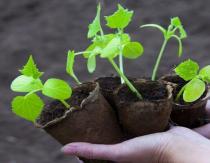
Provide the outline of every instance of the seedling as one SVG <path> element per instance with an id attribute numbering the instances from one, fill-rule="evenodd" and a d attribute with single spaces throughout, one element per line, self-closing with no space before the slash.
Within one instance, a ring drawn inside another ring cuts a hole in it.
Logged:
<path id="1" fill-rule="evenodd" d="M 175 100 L 178 102 L 182 94 L 183 96 L 183 100 L 188 103 L 193 102 L 197 100 L 202 96 L 206 89 L 206 83 L 209 83 L 210 81 L 210 65 L 206 66 L 199 71 L 199 66 L 196 62 L 189 59 L 190 60 L 185 61 L 177 66 L 175 69 L 176 74 L 187 82 L 181 89 L 177 95 Z"/>
<path id="2" fill-rule="evenodd" d="M 110 28 L 116 30 L 116 33 L 104 34 L 101 24 L 100 18 L 101 12 L 101 5 L 99 4 L 97 8 L 97 13 L 95 18 L 89 26 L 88 34 L 87 37 L 93 40 L 91 44 L 84 52 L 80 52 L 76 53 L 72 52 L 70 55 L 74 56 L 82 54 L 87 60 L 87 67 L 89 72 L 92 73 L 96 70 L 96 58 L 99 54 L 101 58 L 106 59 L 110 62 L 117 72 L 121 78 L 122 83 L 125 82 L 132 91 L 141 99 L 143 99 L 141 95 L 127 78 L 124 74 L 123 65 L 123 57 L 130 59 L 135 59 L 139 57 L 143 54 L 144 49 L 141 43 L 131 41 L 130 35 L 124 32 L 125 27 L 127 27 L 131 20 L 133 15 L 133 11 L 128 11 L 128 9 L 124 9 L 121 5 L 118 5 L 118 10 L 110 16 L 105 17 L 107 23 L 106 25 Z M 119 57 L 119 66 L 115 63 L 114 58 Z M 72 57 L 69 62 L 73 63 L 74 57 Z M 72 64 L 66 67 L 72 69 Z M 71 74 L 72 78 L 74 76 L 72 72 Z"/>
<path id="3" fill-rule="evenodd" d="M 21 71 L 20 69 L 20 71 L 21 75 L 14 79 L 11 85 L 11 89 L 15 92 L 26 93 L 26 95 L 24 96 L 17 96 L 13 99 L 12 104 L 12 111 L 17 115 L 27 120 L 34 122 L 36 119 L 40 114 L 44 105 L 44 104 L 43 100 L 36 94 L 39 92 L 48 97 L 59 100 L 64 104 L 67 109 L 71 107 L 69 105 L 65 100 L 71 97 L 72 91 L 71 87 L 64 81 L 59 79 L 54 78 L 48 79 L 43 85 L 40 78 L 43 74 L 43 73 L 39 71 L 34 61 L 32 56 L 30 56 L 28 61 Z"/>
<path id="4" fill-rule="evenodd" d="M 179 49 L 178 54 L 179 58 L 181 56 L 183 52 L 182 41 L 184 39 L 187 37 L 187 34 L 184 28 L 183 27 L 181 22 L 179 18 L 177 17 L 175 17 L 171 19 L 171 24 L 169 25 L 167 29 L 166 29 L 159 25 L 155 24 L 147 24 L 140 27 L 142 28 L 149 27 L 156 28 L 162 32 L 164 37 L 164 41 L 161 48 L 160 53 L 159 51 L 158 57 L 156 61 L 156 63 L 153 70 L 152 76 L 151 80 L 152 78 L 153 82 L 156 78 L 157 71 L 159 67 L 161 59 L 165 50 L 167 44 L 170 39 L 174 38 L 178 41 L 179 45 Z"/>
<path id="5" fill-rule="evenodd" d="M 93 72 L 95 69 L 96 61 L 95 57 L 99 54 L 101 58 L 105 58 L 108 59 L 121 78 L 122 83 L 124 82 L 127 84 L 131 91 L 133 91 L 141 100 L 142 98 L 141 94 L 138 91 L 127 78 L 124 74 L 123 65 L 123 57 L 130 59 L 135 59 L 141 56 L 142 55 L 144 50 L 142 45 L 138 42 L 132 42 L 130 38 L 129 34 L 125 33 L 124 32 L 125 27 L 127 27 L 131 20 L 133 15 L 133 11 L 128 11 L 128 9 L 124 9 L 121 5 L 118 4 L 118 10 L 111 15 L 105 17 L 106 21 L 106 24 L 109 28 L 117 30 L 117 32 L 113 34 L 107 34 L 105 35 L 101 26 L 100 19 L 100 14 L 101 8 L 99 3 L 98 7 L 97 14 L 92 24 L 89 25 L 89 29 L 88 34 L 90 33 L 94 33 L 94 35 L 88 35 L 88 38 L 93 38 L 92 44 L 87 48 L 86 52 L 90 51 L 92 52 L 84 54 L 84 57 L 88 58 L 88 66 L 89 72 Z M 119 57 L 119 66 L 115 63 L 114 58 L 118 57 L 117 56 Z M 98 32 L 100 32 L 100 35 L 98 35 Z"/>

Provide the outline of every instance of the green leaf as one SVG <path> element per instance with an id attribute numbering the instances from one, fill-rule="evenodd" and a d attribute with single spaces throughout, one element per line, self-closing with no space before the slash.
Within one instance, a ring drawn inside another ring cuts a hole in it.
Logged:
<path id="1" fill-rule="evenodd" d="M 188 81 L 192 79 L 197 76 L 199 68 L 199 65 L 195 62 L 189 59 L 190 60 L 185 61 L 178 65 L 175 69 L 176 74 L 182 78 L 186 81 Z"/>
<path id="2" fill-rule="evenodd" d="M 51 78 L 53 79 L 48 79 L 45 83 L 42 90 L 42 93 L 47 96 L 55 99 L 61 100 L 65 100 L 69 98 L 70 98 L 71 94 L 72 94 L 72 90 L 70 86 L 64 81 L 59 79 Z"/>
<path id="3" fill-rule="evenodd" d="M 123 55 L 125 58 L 134 59 L 138 58 L 139 57 L 143 54 L 144 50 L 143 46 L 139 43 L 137 42 L 131 42 L 127 44 L 126 44 L 123 49 Z"/>
<path id="4" fill-rule="evenodd" d="M 119 53 L 119 48 L 121 44 L 121 41 L 119 37 L 116 37 L 112 39 L 102 51 L 101 53 L 101 57 L 104 58 L 112 58 L 116 57 Z"/>
<path id="5" fill-rule="evenodd" d="M 97 7 L 97 13 L 95 18 L 93 22 L 89 25 L 88 38 L 92 38 L 93 37 L 101 30 L 100 19 L 100 17 L 101 7 L 100 2 Z"/>
<path id="6" fill-rule="evenodd" d="M 29 121 L 35 122 L 36 118 L 37 119 L 41 112 L 44 105 L 43 101 L 40 98 L 40 97 L 35 94 L 31 94 L 24 97 L 25 96 L 18 96 L 13 99 L 12 104 L 12 109 L 13 113 L 14 113 L 20 117 L 25 119 Z"/>
<path id="7" fill-rule="evenodd" d="M 16 79 L 15 78 L 11 84 L 11 90 L 15 91 L 16 92 L 29 92 L 37 90 L 41 90 L 43 86 L 41 80 L 39 79 L 34 79 L 33 77 L 29 77 L 24 75 L 20 75 L 22 76 L 18 76 Z"/>
<path id="8" fill-rule="evenodd" d="M 181 26 L 180 28 L 179 26 L 180 38 L 183 39 L 187 38 L 187 34 L 184 28 Z"/>
<path id="9" fill-rule="evenodd" d="M 85 53 L 83 53 L 83 56 L 84 58 L 89 58 L 89 56 L 90 56 L 91 52 L 94 50 L 94 48 L 96 48 L 97 47 L 97 44 L 96 43 L 92 43 L 91 45 L 88 46 L 88 48 L 85 50 Z M 91 52 L 89 53 L 90 50 Z M 88 52 L 88 53 L 87 52 Z"/>
<path id="10" fill-rule="evenodd" d="M 206 82 L 210 83 L 210 65 L 206 66 L 200 70 L 199 75 L 201 76 L 202 80 L 206 81 Z"/>
<path id="11" fill-rule="evenodd" d="M 196 78 L 192 80 L 187 84 L 183 94 L 183 98 L 185 102 L 193 102 L 197 100 L 202 96 L 205 91 L 205 89 L 206 87 L 204 82 L 199 79 Z"/>
<path id="12" fill-rule="evenodd" d="M 118 4 L 118 10 L 113 14 L 109 16 L 106 16 L 105 18 L 107 22 L 107 26 L 111 28 L 118 28 L 122 29 L 126 27 L 130 22 L 133 15 L 133 11 L 128 11 L 128 9 L 124 9 L 121 5 Z"/>
<path id="13" fill-rule="evenodd" d="M 145 24 L 147 25 L 142 25 L 141 28 L 149 28 L 147 27 L 155 28 L 159 30 L 163 33 L 164 36 L 166 36 L 166 32 L 167 33 L 165 29 L 161 26 L 156 24 Z"/>
<path id="14" fill-rule="evenodd" d="M 24 69 L 20 70 L 21 74 L 25 75 L 26 76 L 30 76 L 36 79 L 41 77 L 43 74 L 43 72 L 40 72 L 37 67 L 33 59 L 32 55 L 30 55 L 30 56 L 27 63 L 26 64 L 23 68 Z"/>
<path id="15" fill-rule="evenodd" d="M 66 71 L 77 83 L 80 83 L 74 72 L 74 68 L 73 70 L 75 59 L 75 55 L 74 51 L 70 51 L 69 49 L 67 56 Z"/>
<path id="16" fill-rule="evenodd" d="M 121 35 L 121 44 L 124 45 L 130 42 L 131 40 L 130 36 L 128 36 L 130 35 L 125 33 Z"/>
<path id="17" fill-rule="evenodd" d="M 171 24 L 176 27 L 182 26 L 182 25 L 181 21 L 179 17 L 175 17 L 171 19 Z"/>
<path id="18" fill-rule="evenodd" d="M 83 53 L 84 58 L 87 58 L 91 55 L 92 51 L 96 51 L 97 50 L 98 52 L 98 49 L 102 49 L 106 47 L 107 45 L 115 36 L 114 34 L 106 34 L 108 35 L 104 35 L 102 38 L 101 36 L 98 38 L 94 39 L 93 43 L 86 49 L 84 55 Z M 91 53 L 86 53 L 86 52 L 90 52 Z"/>
<path id="19" fill-rule="evenodd" d="M 92 73 L 95 71 L 96 67 L 96 56 L 93 52 L 89 57 L 88 59 L 87 66 L 89 72 Z"/>
<path id="20" fill-rule="evenodd" d="M 179 29 L 180 37 L 180 39 L 183 39 L 187 37 L 187 34 L 184 28 L 183 27 L 183 26 L 179 17 L 175 17 L 171 19 L 171 25 L 174 26 L 174 27 Z"/>

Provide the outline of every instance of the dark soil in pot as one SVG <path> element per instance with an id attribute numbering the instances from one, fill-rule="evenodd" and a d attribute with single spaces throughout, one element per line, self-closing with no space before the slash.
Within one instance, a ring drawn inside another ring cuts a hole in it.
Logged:
<path id="1" fill-rule="evenodd" d="M 115 77 L 109 76 L 111 77 L 101 77 L 96 79 L 95 82 L 98 82 L 100 87 L 101 92 L 103 95 L 112 106 L 115 107 L 114 96 L 114 90 L 121 85 L 121 81 L 119 77 Z"/>
<path id="2" fill-rule="evenodd" d="M 163 84 L 162 82 L 146 80 L 143 79 L 133 82 L 134 85 L 139 91 L 142 95 L 144 99 L 140 101 L 135 94 L 131 92 L 129 88 L 124 84 L 115 91 L 115 100 L 121 125 L 123 126 L 124 132 L 126 132 L 129 137 L 134 137 L 164 131 L 168 126 L 171 110 L 172 90 L 171 86 Z"/>
<path id="3" fill-rule="evenodd" d="M 206 87 L 206 90 L 202 97 L 200 98 L 196 101 L 192 103 L 185 103 L 182 98 L 181 100 L 177 102 L 173 101 L 171 117 L 171 119 L 175 124 L 186 127 L 191 128 L 193 128 L 198 127 L 205 124 L 206 122 L 207 117 L 208 119 L 206 112 L 206 104 L 209 97 L 208 87 Z M 173 86 L 173 98 L 174 100 L 176 96 L 179 91 L 186 83 L 185 81 L 176 75 L 172 74 L 173 75 L 167 75 L 162 77 L 160 80 L 162 80 Z"/>
<path id="4" fill-rule="evenodd" d="M 36 126 L 42 128 L 62 144 L 65 144 L 73 142 L 85 142 L 101 144 L 109 144 L 121 142 L 122 134 L 116 118 L 114 111 L 108 103 L 100 92 L 98 84 L 92 83 L 86 83 L 80 85 L 73 89 L 73 93 L 71 98 L 68 102 L 71 106 L 70 110 L 66 110 L 62 103 L 55 101 L 45 107 L 38 120 L 37 121 Z"/>

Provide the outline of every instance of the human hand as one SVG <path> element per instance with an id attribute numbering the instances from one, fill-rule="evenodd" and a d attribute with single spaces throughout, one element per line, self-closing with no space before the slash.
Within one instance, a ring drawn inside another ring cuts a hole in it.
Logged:
<path id="1" fill-rule="evenodd" d="M 62 150 L 65 154 L 74 155 L 85 158 L 90 159 L 109 160 L 120 163 L 161 163 L 206 163 L 210 162 L 209 156 L 210 154 L 210 140 L 209 142 L 210 134 L 210 124 L 209 124 L 202 127 L 191 130 L 186 128 L 180 127 L 174 127 L 166 132 L 153 134 L 136 138 L 123 142 L 119 144 L 111 145 L 100 145 L 85 143 L 72 143 L 64 146 Z"/>

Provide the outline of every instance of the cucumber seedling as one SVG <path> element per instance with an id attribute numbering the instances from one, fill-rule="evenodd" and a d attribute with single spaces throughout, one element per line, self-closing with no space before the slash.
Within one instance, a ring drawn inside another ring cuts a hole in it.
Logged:
<path id="1" fill-rule="evenodd" d="M 104 34 L 103 30 L 101 26 L 100 15 L 101 7 L 99 3 L 96 16 L 93 22 L 89 25 L 88 38 L 92 38 L 92 44 L 87 48 L 86 52 L 87 53 L 83 56 L 88 59 L 88 68 L 89 72 L 93 72 L 95 70 L 96 64 L 96 59 L 95 59 L 97 55 L 101 55 L 99 56 L 104 59 L 104 58 L 108 60 L 120 76 L 122 84 L 124 81 L 133 93 L 134 92 L 140 99 L 143 99 L 141 95 L 124 74 L 123 65 L 123 57 L 130 59 L 135 59 L 139 57 L 143 54 L 144 49 L 141 43 L 131 41 L 130 35 L 124 32 L 125 27 L 127 27 L 131 21 L 133 15 L 133 11 L 129 11 L 128 9 L 124 9 L 120 4 L 118 4 L 118 8 L 116 12 L 109 16 L 105 16 L 106 21 L 106 25 L 110 28 L 116 30 L 116 33 Z M 119 59 L 119 67 L 115 62 L 115 58 L 118 57 Z"/>
<path id="2" fill-rule="evenodd" d="M 160 63 L 162 57 L 165 50 L 167 44 L 170 39 L 174 38 L 178 41 L 179 45 L 179 49 L 178 54 L 179 58 L 181 56 L 183 52 L 182 41 L 184 39 L 187 37 L 187 34 L 179 18 L 177 17 L 175 17 L 171 19 L 171 22 L 167 29 L 159 25 L 155 24 L 150 24 L 142 25 L 141 28 L 149 27 L 154 28 L 156 28 L 161 31 L 164 37 L 164 41 L 162 45 L 161 49 L 158 55 L 158 57 L 156 61 L 156 63 L 153 70 L 152 77 L 151 79 L 154 81 L 156 78 L 157 73 Z"/>
<path id="3" fill-rule="evenodd" d="M 135 59 L 139 57 L 143 54 L 144 49 L 140 42 L 132 42 L 129 34 L 125 33 L 124 32 L 125 27 L 127 27 L 131 21 L 133 15 L 133 11 L 129 11 L 128 9 L 124 9 L 119 3 L 118 6 L 118 10 L 111 15 L 109 16 L 105 16 L 106 21 L 106 25 L 110 28 L 116 30 L 116 33 L 112 33 L 108 34 L 105 35 L 101 26 L 100 15 L 101 8 L 99 3 L 96 17 L 95 18 L 93 22 L 89 25 L 89 29 L 88 34 L 92 32 L 92 35 L 88 35 L 88 38 L 92 38 L 92 44 L 87 48 L 86 52 L 91 51 L 90 53 L 84 54 L 84 57 L 88 58 L 88 69 L 89 69 L 93 70 L 89 72 L 93 72 L 95 67 L 95 56 L 99 54 L 101 58 L 106 59 L 109 61 L 116 71 L 120 77 L 123 84 L 124 81 L 130 89 L 130 90 L 136 94 L 139 99 L 143 99 L 141 95 L 138 91 L 128 79 L 125 75 L 124 73 L 123 66 L 123 57 L 130 59 Z M 119 59 L 119 67 L 115 62 L 115 58 L 118 57 Z M 99 31 L 101 33 L 98 35 Z"/>
<path id="4" fill-rule="evenodd" d="M 12 91 L 22 93 L 26 93 L 26 95 L 22 96 L 17 96 L 13 99 L 12 104 L 12 111 L 17 115 L 27 120 L 34 122 L 36 119 L 40 114 L 44 106 L 44 102 L 43 101 L 37 94 L 39 92 L 48 97 L 59 100 L 63 103 L 67 109 L 71 107 L 70 106 L 65 100 L 71 97 L 72 91 L 71 87 L 64 81 L 59 79 L 53 78 L 48 79 L 44 84 L 42 82 L 40 78 L 43 74 L 43 73 L 39 71 L 34 61 L 32 56 L 30 56 L 27 63 L 26 64 L 23 68 L 24 69 L 20 70 L 21 75 L 14 79 L 12 83 L 11 84 L 11 89 Z"/>
<path id="5" fill-rule="evenodd" d="M 181 89 L 177 95 L 175 100 L 178 102 L 182 94 L 184 101 L 189 103 L 198 100 L 204 93 L 206 89 L 206 83 L 209 83 L 210 81 L 210 65 L 206 66 L 199 71 L 199 66 L 196 62 L 189 59 L 190 60 L 185 61 L 178 65 L 175 69 L 176 74 L 187 82 Z"/>
<path id="6" fill-rule="evenodd" d="M 76 53 L 72 51 L 69 52 L 69 63 L 73 63 L 74 57 L 83 53 L 83 57 L 87 59 L 87 68 L 90 73 L 94 72 L 96 68 L 96 58 L 99 54 L 101 58 L 106 59 L 110 62 L 119 75 L 122 83 L 125 82 L 132 92 L 133 92 L 141 99 L 143 99 L 141 95 L 127 78 L 124 74 L 123 65 L 123 57 L 130 59 L 135 59 L 139 57 L 143 54 L 144 49 L 141 43 L 131 41 L 130 35 L 124 32 L 125 27 L 129 25 L 133 15 L 133 11 L 129 11 L 128 9 L 124 9 L 119 3 L 118 6 L 118 10 L 109 16 L 105 16 L 106 24 L 109 28 L 117 30 L 114 33 L 104 34 L 101 24 L 101 19 L 100 21 L 101 13 L 101 7 L 100 3 L 97 7 L 97 12 L 96 16 L 93 21 L 88 27 L 88 32 L 87 37 L 92 40 L 92 42 L 85 51 Z M 73 64 L 67 64 L 67 69 L 72 70 Z M 119 60 L 119 65 L 116 64 L 114 60 L 117 56 Z M 67 71 L 74 79 L 74 73 Z"/>

